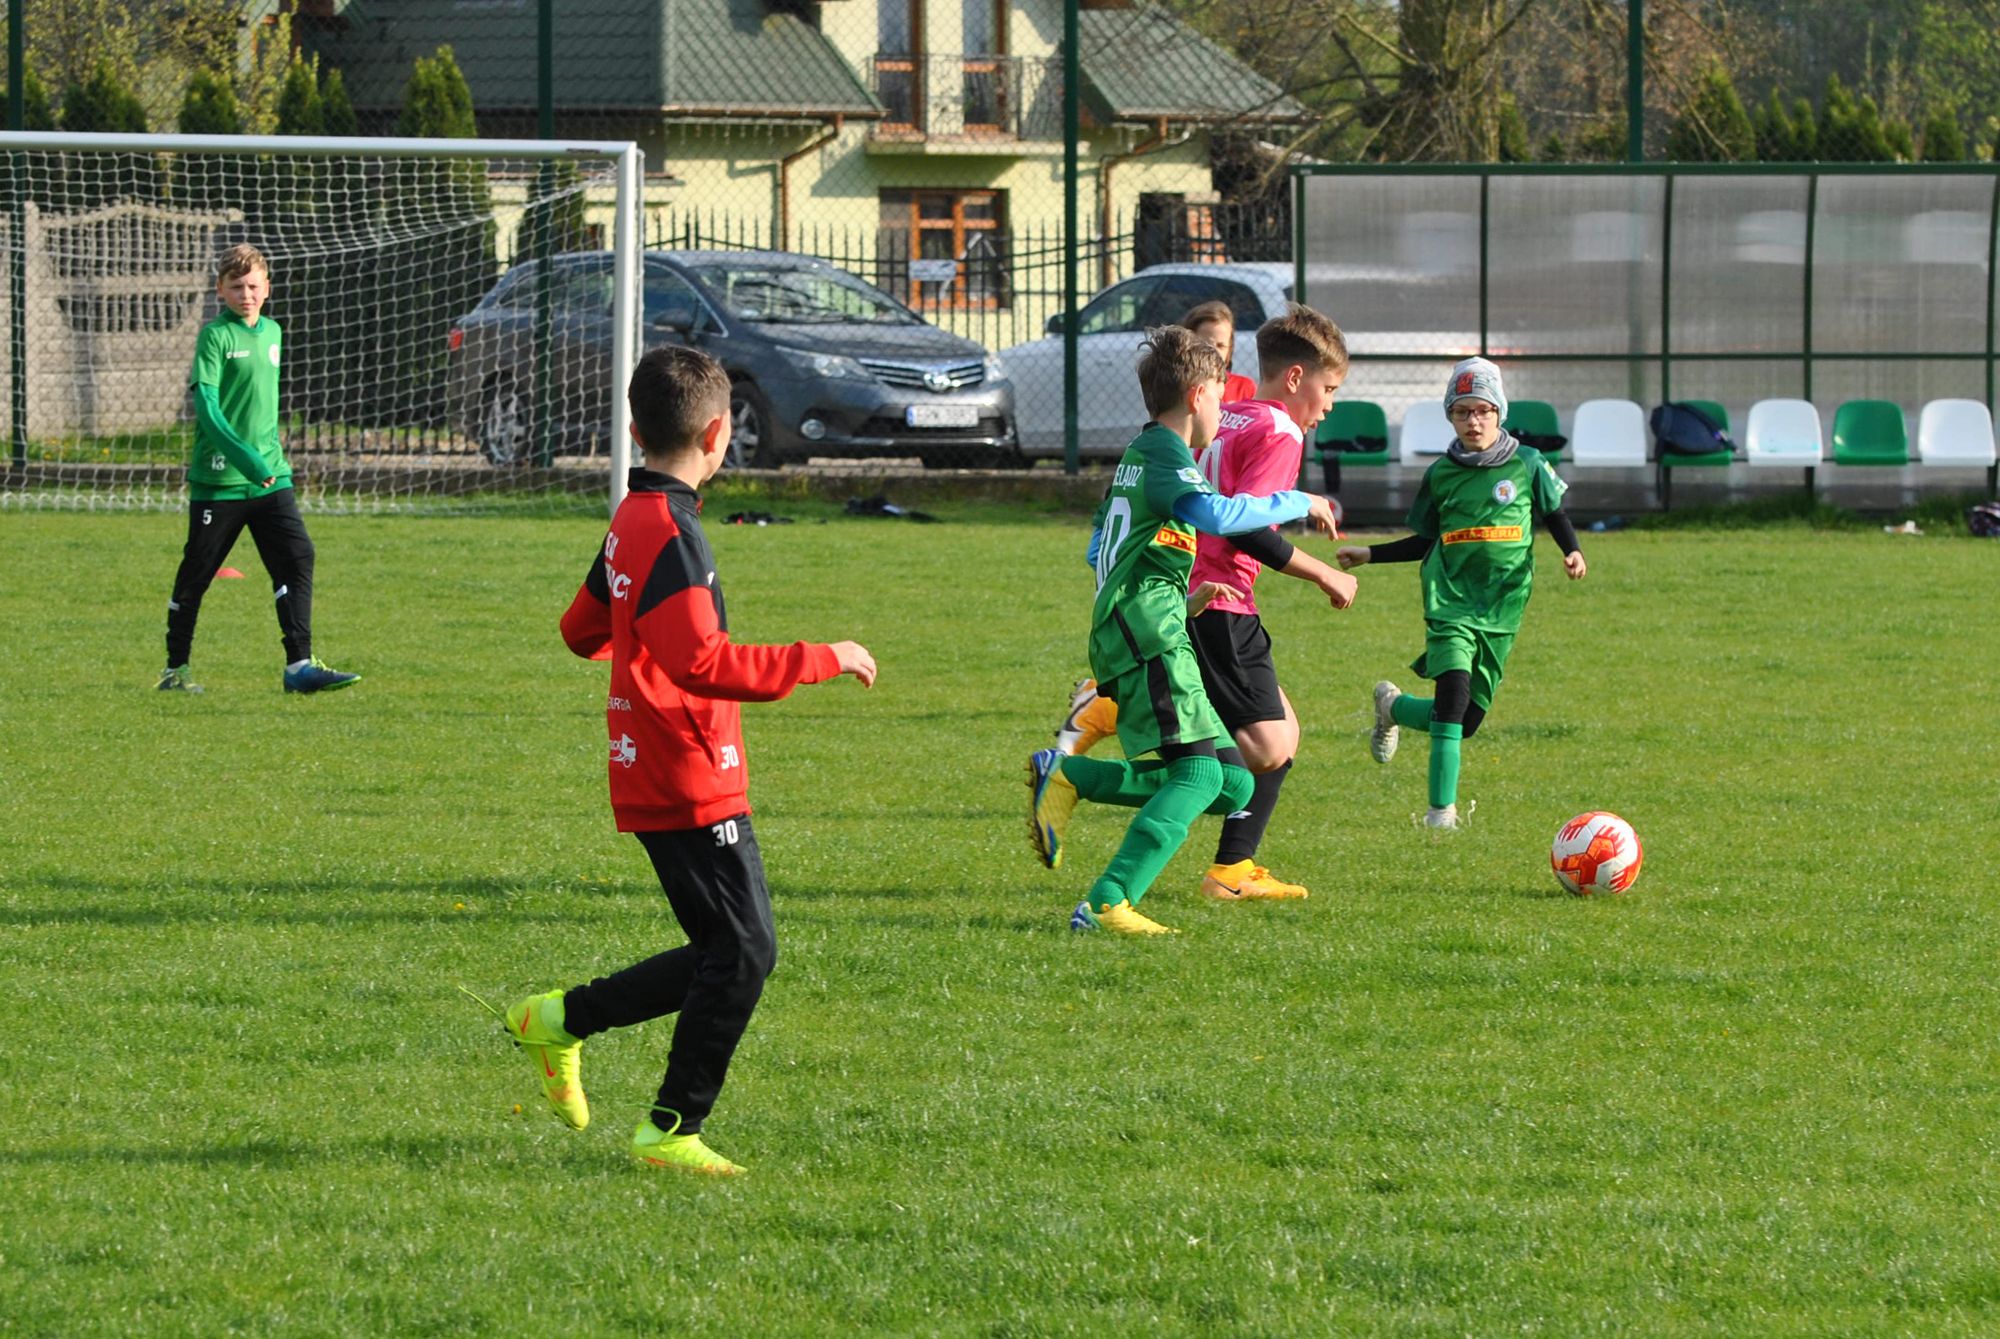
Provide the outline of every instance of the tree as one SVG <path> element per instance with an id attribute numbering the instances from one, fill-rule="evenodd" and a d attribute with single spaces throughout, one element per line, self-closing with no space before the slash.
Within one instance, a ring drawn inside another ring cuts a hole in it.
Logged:
<path id="1" fill-rule="evenodd" d="M 1777 88 L 1773 88 L 1765 102 L 1760 104 L 1752 117 L 1752 122 L 1757 160 L 1765 162 L 1780 162 L 1793 161 L 1790 156 L 1794 145 L 1794 128 Z"/>
<path id="2" fill-rule="evenodd" d="M 1499 161 L 1503 163 L 1525 163 L 1533 160 L 1527 125 L 1515 97 L 1510 93 L 1502 95 L 1498 118 L 1498 147 Z"/>
<path id="3" fill-rule="evenodd" d="M 1818 160 L 1820 139 L 1820 121 L 1810 100 L 1802 96 L 1795 100 L 1791 118 L 1792 135 L 1789 162 L 1809 162 Z"/>
<path id="4" fill-rule="evenodd" d="M 242 112 L 230 82 L 213 71 L 203 70 L 196 72 L 188 84 L 177 119 L 179 133 L 206 135 L 233 135 L 243 133 Z"/>
<path id="5" fill-rule="evenodd" d="M 325 134 L 333 136 L 352 136 L 359 133 L 358 118 L 345 88 L 342 72 L 336 68 L 325 71 L 320 84 L 320 96 Z"/>
<path id="6" fill-rule="evenodd" d="M 1668 158 L 1683 162 L 1727 162 L 1752 160 L 1756 153 L 1758 138 L 1727 71 L 1720 64 L 1711 67 L 1696 97 L 1675 115 L 1667 139 Z"/>
<path id="7" fill-rule="evenodd" d="M 287 68 L 278 95 L 276 107 L 276 132 L 281 135 L 318 136 L 324 134 L 324 108 L 319 89 L 315 63 L 309 60 L 294 59 Z"/>
<path id="8" fill-rule="evenodd" d="M 146 133 L 148 128 L 144 107 L 126 85 L 120 81 L 109 60 L 101 60 L 88 78 L 65 88 L 62 98 L 61 115 L 62 128 L 71 132 Z"/>
<path id="9" fill-rule="evenodd" d="M 418 59 L 406 88 L 397 127 L 398 135 L 413 137 L 476 137 L 477 129 L 471 93 L 449 45 L 442 45 L 431 57 Z"/>
<path id="10" fill-rule="evenodd" d="M 51 131 L 57 128 L 55 118 L 51 110 L 46 90 L 31 64 L 24 69 L 23 86 L 24 120 L 23 129 L 31 131 Z"/>

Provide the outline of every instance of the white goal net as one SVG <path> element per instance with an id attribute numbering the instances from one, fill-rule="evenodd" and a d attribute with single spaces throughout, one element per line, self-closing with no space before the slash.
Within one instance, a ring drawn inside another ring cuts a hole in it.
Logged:
<path id="1" fill-rule="evenodd" d="M 283 331 L 278 426 L 304 507 L 322 511 L 602 508 L 622 490 L 626 413 L 622 391 L 634 357 L 638 319 L 638 151 L 628 144 L 505 141 L 0 134 L 0 419 L 6 426 L 0 507 L 180 508 L 195 429 L 188 379 L 198 331 L 219 313 L 215 260 L 233 244 L 250 242 L 269 259 L 271 290 L 263 311 Z"/>

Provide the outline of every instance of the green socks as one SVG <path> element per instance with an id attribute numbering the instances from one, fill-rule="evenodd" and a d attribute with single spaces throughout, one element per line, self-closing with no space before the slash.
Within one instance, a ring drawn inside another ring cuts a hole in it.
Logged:
<path id="1" fill-rule="evenodd" d="M 1429 802 L 1432 808 L 1444 808 L 1455 804 L 1460 764 L 1461 745 L 1463 726 L 1459 723 L 1432 722 L 1429 726 L 1431 741 L 1429 765 Z"/>
<path id="2" fill-rule="evenodd" d="M 1224 771 L 1237 773 L 1240 780 L 1232 788 L 1237 796 L 1228 813 L 1248 798 L 1250 774 L 1242 768 L 1226 768 L 1213 757 L 1187 757 L 1142 773 L 1156 789 L 1135 815 L 1118 850 L 1106 870 L 1091 887 L 1088 898 L 1092 910 L 1100 912 L 1125 900 L 1136 906 L 1167 863 L 1184 842 L 1192 820 L 1224 800 Z M 1076 759 L 1066 759 L 1062 766 L 1081 796 L 1088 798 L 1082 778 L 1068 769 Z M 1096 766 L 1127 766 L 1135 772 L 1146 764 L 1100 764 Z"/>
<path id="3" fill-rule="evenodd" d="M 1391 715 L 1396 724 L 1402 727 L 1421 730 L 1429 728 L 1433 703 L 1432 699 L 1416 698 L 1406 693 L 1398 696 L 1391 702 Z"/>

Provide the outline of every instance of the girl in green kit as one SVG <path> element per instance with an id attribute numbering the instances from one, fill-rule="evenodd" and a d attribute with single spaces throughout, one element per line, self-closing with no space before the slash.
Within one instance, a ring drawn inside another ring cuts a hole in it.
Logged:
<path id="1" fill-rule="evenodd" d="M 1431 738 L 1427 827 L 1455 830 L 1459 822 L 1456 799 L 1462 740 L 1472 736 L 1489 711 L 1530 594 L 1533 574 L 1533 521 L 1541 518 L 1561 549 L 1566 573 L 1572 581 L 1584 577 L 1587 566 L 1561 502 L 1566 486 L 1539 452 L 1522 445 L 1500 426 L 1508 408 L 1499 368 L 1485 358 L 1468 358 L 1454 368 L 1443 399 L 1457 438 L 1426 472 L 1406 521 L 1415 533 L 1400 540 L 1369 546 L 1342 546 L 1336 553 L 1341 567 L 1420 560 L 1426 628 L 1425 650 L 1411 665 L 1417 675 L 1435 681 L 1434 699 L 1413 698 L 1386 680 L 1375 684 L 1371 757 L 1386 764 L 1396 752 L 1400 727 L 1427 728 Z"/>

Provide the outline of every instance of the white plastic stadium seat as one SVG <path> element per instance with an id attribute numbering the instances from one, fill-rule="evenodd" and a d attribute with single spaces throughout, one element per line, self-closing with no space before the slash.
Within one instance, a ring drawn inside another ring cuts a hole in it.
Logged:
<path id="1" fill-rule="evenodd" d="M 1756 402 L 1749 412 L 1744 438 L 1745 461 L 1750 466 L 1803 468 L 1810 469 L 1822 462 L 1824 443 L 1818 412 L 1811 402 L 1797 399 L 1768 399 Z"/>
<path id="2" fill-rule="evenodd" d="M 1571 462 L 1578 467 L 1643 467 L 1647 464 L 1648 430 L 1646 411 L 1637 403 L 1623 399 L 1598 399 L 1584 402 L 1575 411 L 1571 432 Z"/>
<path id="3" fill-rule="evenodd" d="M 1428 466 L 1432 460 L 1445 453 L 1457 436 L 1440 400 L 1422 400 L 1410 406 L 1402 421 L 1399 448 L 1399 462 L 1404 465 Z"/>
<path id="4" fill-rule="evenodd" d="M 1964 399 L 1941 399 L 1927 402 L 1921 411 L 1917 435 L 1917 456 L 1924 466 L 1984 468 L 1988 471 L 1988 490 L 1992 491 L 2000 454 L 1996 452 L 1995 432 L 1991 413 L 1983 402 Z"/>

